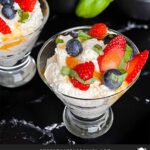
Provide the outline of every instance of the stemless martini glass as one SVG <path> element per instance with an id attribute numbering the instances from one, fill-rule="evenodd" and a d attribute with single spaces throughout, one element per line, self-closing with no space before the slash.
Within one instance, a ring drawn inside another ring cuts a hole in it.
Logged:
<path id="1" fill-rule="evenodd" d="M 5 87 L 11 87 L 11 88 L 20 86 L 25 84 L 31 80 L 34 76 L 36 71 L 36 67 L 34 59 L 30 56 L 31 51 L 34 46 L 34 45 L 38 38 L 40 33 L 46 22 L 49 16 L 49 8 L 48 4 L 46 0 L 39 0 L 42 11 L 44 17 L 42 23 L 39 28 L 34 31 L 34 32 L 29 34 L 25 36 L 20 37 L 16 37 L 13 39 L 9 39 L 5 42 L 0 43 L 0 85 L 4 86 Z"/>
<path id="2" fill-rule="evenodd" d="M 55 42 L 55 38 L 60 35 L 66 34 L 72 31 L 75 31 L 82 30 L 86 31 L 91 27 L 87 26 L 80 26 L 82 27 L 77 27 L 66 30 L 59 33 L 50 38 L 44 45 L 41 49 L 38 55 L 37 64 L 39 74 L 42 79 L 46 84 L 56 95 L 65 105 L 65 108 L 63 114 L 63 120 L 67 129 L 73 134 L 79 137 L 87 139 L 90 138 L 94 138 L 98 137 L 102 135 L 108 131 L 112 125 L 113 121 L 113 113 L 111 107 L 111 105 L 117 101 L 131 86 L 135 83 L 139 76 L 139 73 L 136 78 L 131 84 L 126 86 L 125 88 L 118 91 L 117 90 L 115 94 L 104 97 L 97 98 L 93 99 L 85 99 L 76 97 L 72 97 L 64 94 L 56 88 L 52 86 L 49 84 L 44 76 L 44 72 L 46 67 L 47 61 L 47 59 L 53 56 L 55 52 L 55 48 L 56 46 Z M 138 49 L 132 41 L 126 37 L 127 42 L 132 48 L 135 54 L 139 53 Z M 109 31 L 114 34 L 121 34 L 116 31 L 110 29 Z"/>

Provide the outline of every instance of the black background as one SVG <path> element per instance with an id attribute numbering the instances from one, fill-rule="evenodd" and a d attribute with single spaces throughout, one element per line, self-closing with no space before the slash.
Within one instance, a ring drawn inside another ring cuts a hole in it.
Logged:
<path id="1" fill-rule="evenodd" d="M 65 143 L 74 144 L 68 141 L 68 139 L 75 141 L 76 144 L 144 144 L 150 144 L 150 104 L 148 100 L 150 99 L 150 91 L 149 87 L 150 83 L 150 59 L 149 59 L 141 74 L 140 79 L 136 83 L 119 101 L 115 103 L 112 107 L 114 114 L 114 121 L 113 125 L 109 131 L 104 135 L 96 139 L 88 140 L 83 140 L 72 135 L 63 127 L 59 130 L 54 130 L 53 133 L 56 143 L 57 144 L 67 144 Z M 54 123 L 62 123 L 62 114 L 64 107 L 62 103 L 49 89 L 42 81 L 37 72 L 36 75 L 31 82 L 21 87 L 15 89 L 11 89 L 0 87 L 0 120 L 5 119 L 8 123 L 12 118 L 16 118 L 18 120 L 25 120 L 28 122 L 32 122 L 35 126 L 39 126 L 43 128 L 50 125 Z M 107 24 L 110 28 L 117 30 L 125 28 L 129 22 L 137 24 L 137 26 L 131 30 L 127 31 L 123 33 L 127 36 L 137 45 L 140 50 L 150 49 L 150 21 L 138 21 L 130 18 L 125 15 L 120 11 L 115 3 L 113 3 L 100 15 L 93 19 L 82 19 L 77 17 L 73 14 L 59 14 L 51 13 L 50 17 L 41 34 L 39 40 L 39 45 L 33 49 L 32 56 L 36 59 L 42 43 L 52 36 L 54 34 L 62 30 L 72 27 L 84 25 L 91 25 L 98 22 L 103 22 Z M 26 127 L 21 127 L 17 124 L 13 128 L 9 123 L 4 125 L 0 126 L 0 144 L 10 144 L 17 143 L 15 144 L 32 143 L 43 143 L 43 141 L 37 140 L 34 141 L 30 140 L 21 140 L 17 133 L 23 130 L 28 135 L 32 134 L 33 139 L 38 137 L 37 136 L 36 130 L 34 134 L 34 129 L 25 129 Z M 149 29 L 144 29 L 142 25 L 149 25 Z"/>

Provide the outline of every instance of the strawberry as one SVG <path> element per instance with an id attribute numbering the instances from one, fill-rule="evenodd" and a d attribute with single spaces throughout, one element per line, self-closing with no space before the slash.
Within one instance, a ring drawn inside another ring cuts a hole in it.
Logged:
<path id="1" fill-rule="evenodd" d="M 131 83 L 135 78 L 140 71 L 143 67 L 145 65 L 146 61 L 148 58 L 149 52 L 148 50 L 144 50 L 144 51 L 134 56 L 132 60 L 130 60 L 127 64 L 127 69 L 126 69 L 128 74 L 126 78 L 126 81 L 129 83 Z"/>
<path id="2" fill-rule="evenodd" d="M 92 26 L 92 27 L 88 32 L 89 35 L 96 38 L 101 40 L 102 39 L 107 35 L 108 27 L 103 23 L 99 23 Z"/>
<path id="3" fill-rule="evenodd" d="M 119 48 L 125 49 L 126 45 L 126 40 L 124 36 L 122 35 L 118 35 L 112 39 L 107 45 L 104 50 L 104 52 L 106 52 L 115 47 L 116 49 L 116 47 Z"/>
<path id="4" fill-rule="evenodd" d="M 10 34 L 11 32 L 10 28 L 2 18 L 0 16 L 0 32 L 3 34 Z"/>
<path id="5" fill-rule="evenodd" d="M 81 83 L 77 80 L 73 78 L 70 78 L 70 80 L 74 87 L 79 89 L 83 91 L 85 91 L 89 89 L 90 85 L 91 84 L 83 84 Z"/>
<path id="6" fill-rule="evenodd" d="M 119 35 L 117 36 L 111 40 L 109 44 L 108 44 L 104 50 L 104 55 L 100 55 L 97 60 L 99 65 L 100 71 L 103 73 L 108 70 L 111 69 L 117 69 L 124 55 L 125 51 L 126 43 L 126 39 L 121 35 Z"/>
<path id="7" fill-rule="evenodd" d="M 21 9 L 26 12 L 32 12 L 34 8 L 37 1 L 38 0 L 15 0 L 16 3 L 18 3 Z"/>
<path id="8" fill-rule="evenodd" d="M 93 62 L 89 61 L 91 62 L 87 62 L 79 64 L 75 67 L 74 68 L 75 71 L 77 72 L 81 79 L 86 80 L 87 80 L 93 77 L 94 67 L 94 66 Z"/>
<path id="9" fill-rule="evenodd" d="M 84 80 L 85 81 L 91 79 L 93 77 L 94 69 L 94 64 L 90 61 L 91 62 L 87 62 L 79 64 L 75 67 L 74 68 L 75 72 L 76 71 L 80 78 Z M 89 89 L 90 85 L 91 84 L 83 84 L 76 79 L 74 78 L 70 78 L 71 81 L 74 86 L 75 87 L 81 89 L 79 90 L 84 90 L 84 91 Z"/>

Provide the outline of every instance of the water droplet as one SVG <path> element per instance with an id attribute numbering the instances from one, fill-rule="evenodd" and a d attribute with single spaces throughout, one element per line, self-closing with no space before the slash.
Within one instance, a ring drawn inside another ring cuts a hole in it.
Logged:
<path id="1" fill-rule="evenodd" d="M 147 104 L 149 104 L 150 103 L 150 99 L 147 99 L 146 97 L 145 102 Z"/>

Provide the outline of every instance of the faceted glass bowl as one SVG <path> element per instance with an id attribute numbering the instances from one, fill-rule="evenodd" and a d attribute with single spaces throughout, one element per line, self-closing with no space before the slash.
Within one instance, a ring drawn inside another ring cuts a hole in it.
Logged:
<path id="1" fill-rule="evenodd" d="M 34 59 L 30 56 L 30 54 L 38 38 L 40 33 L 46 22 L 49 16 L 49 8 L 48 4 L 46 0 L 39 0 L 43 15 L 44 16 L 43 21 L 39 28 L 38 28 L 33 32 L 25 36 L 17 37 L 8 39 L 7 42 L 4 42 L 0 43 L 0 85 L 7 87 L 17 87 L 23 85 L 31 80 L 34 76 L 36 71 L 36 67 Z"/>
<path id="2" fill-rule="evenodd" d="M 100 136 L 107 132 L 110 128 L 113 122 L 113 113 L 111 107 L 111 105 L 115 103 L 131 86 L 135 83 L 139 76 L 139 73 L 137 76 L 135 80 L 129 85 L 126 88 L 116 92 L 115 94 L 104 97 L 102 97 L 94 99 L 86 99 L 74 97 L 69 96 L 64 94 L 57 90 L 58 89 L 49 85 L 44 76 L 45 66 L 46 68 L 47 59 L 53 56 L 55 52 L 55 46 L 56 48 L 55 39 L 58 35 L 65 35 L 72 31 L 75 31 L 82 30 L 86 31 L 91 27 L 87 26 L 80 26 L 82 27 L 77 27 L 66 30 L 59 33 L 50 38 L 44 45 L 41 49 L 38 55 L 37 63 L 38 71 L 40 75 L 40 76 L 45 83 L 56 95 L 65 105 L 66 106 L 64 110 L 63 116 L 63 120 L 67 129 L 73 134 L 79 137 L 87 139 L 90 138 L 95 138 Z M 134 54 L 139 53 L 138 49 L 132 41 L 126 37 L 127 42 L 132 48 L 134 52 Z M 114 33 L 115 34 L 121 34 L 116 31 L 110 29 L 109 31 Z"/>

